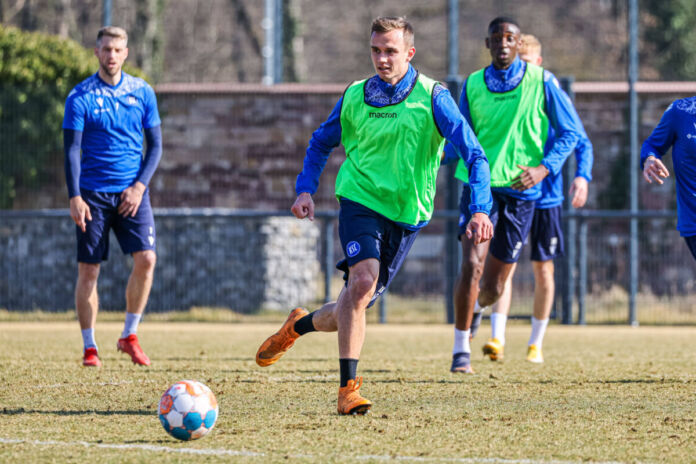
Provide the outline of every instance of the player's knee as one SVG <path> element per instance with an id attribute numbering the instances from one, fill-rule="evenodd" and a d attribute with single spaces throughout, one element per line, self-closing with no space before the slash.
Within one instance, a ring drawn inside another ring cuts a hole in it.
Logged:
<path id="1" fill-rule="evenodd" d="M 138 272 L 145 273 L 149 273 L 154 272 L 155 267 L 157 258 L 155 252 L 150 250 L 139 252 L 133 254 L 134 264 L 134 269 Z"/>
<path id="2" fill-rule="evenodd" d="M 78 268 L 78 279 L 83 283 L 93 284 L 97 281 L 99 274 L 100 269 L 100 265 L 91 263 L 79 263 Z"/>
<path id="3" fill-rule="evenodd" d="M 369 300 L 372 296 L 375 286 L 375 278 L 367 272 L 362 274 L 356 275 L 350 279 L 348 289 L 349 292 L 353 301 L 357 301 L 366 299 Z"/>
<path id="4" fill-rule="evenodd" d="M 535 286 L 542 288 L 553 288 L 554 284 L 554 271 L 553 262 L 552 261 L 548 262 L 535 262 L 533 263 L 535 278 Z"/>

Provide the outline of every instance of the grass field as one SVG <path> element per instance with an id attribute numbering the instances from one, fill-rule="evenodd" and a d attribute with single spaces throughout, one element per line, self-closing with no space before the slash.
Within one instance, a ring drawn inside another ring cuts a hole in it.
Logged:
<path id="1" fill-rule="evenodd" d="M 696 458 L 696 328 L 550 327 L 544 348 L 546 364 L 533 366 L 523 360 L 529 327 L 523 323 L 510 326 L 505 363 L 493 363 L 477 357 L 485 336 L 473 341 L 475 376 L 450 375 L 451 326 L 439 325 L 370 325 L 359 371 L 366 378 L 361 392 L 374 402 L 373 413 L 364 417 L 339 417 L 335 412 L 338 373 L 335 334 L 308 334 L 278 364 L 262 370 L 252 360 L 258 344 L 279 325 L 275 323 L 164 323 L 149 321 L 141 325 L 139 338 L 154 364 L 148 369 L 135 367 L 114 349 L 121 326 L 118 322 L 100 323 L 97 336 L 104 367 L 97 370 L 80 367 L 81 343 L 77 322 L 50 322 L 2 322 L 0 330 L 0 462 L 357 462 L 508 463 L 604 461 L 641 462 L 694 462 Z M 164 433 L 155 414 L 160 396 L 172 382 L 188 378 L 204 381 L 218 396 L 221 416 L 210 435 L 196 442 L 178 442 Z"/>

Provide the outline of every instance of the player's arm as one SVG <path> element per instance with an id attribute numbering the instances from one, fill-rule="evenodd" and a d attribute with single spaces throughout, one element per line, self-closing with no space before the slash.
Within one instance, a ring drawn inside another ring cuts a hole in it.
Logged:
<path id="1" fill-rule="evenodd" d="M 569 97 L 560 87 L 555 77 L 549 71 L 544 71 L 544 82 L 546 111 L 551 125 L 555 131 L 554 144 L 546 153 L 539 166 L 534 167 L 518 165 L 523 172 L 513 180 L 512 188 L 522 191 L 532 187 L 540 182 L 548 175 L 558 175 L 565 161 L 574 149 L 580 135 L 576 119 L 574 117 L 575 111 Z"/>
<path id="2" fill-rule="evenodd" d="M 473 240 L 477 244 L 492 239 L 493 227 L 488 216 L 492 207 L 492 197 L 490 189 L 490 172 L 488 162 L 483 150 L 468 122 L 457 107 L 448 90 L 441 86 L 435 85 L 433 101 L 433 111 L 436 124 L 441 134 L 449 141 L 468 168 L 469 174 L 469 183 L 471 190 L 471 199 L 470 210 L 473 216 L 466 230 L 467 237 Z"/>
<path id="3" fill-rule="evenodd" d="M 594 158 L 593 153 L 593 147 L 580 121 L 581 135 L 575 148 L 576 166 L 575 176 L 571 184 L 569 191 L 569 195 L 571 198 L 571 203 L 574 208 L 580 208 L 584 206 L 587 200 L 589 187 L 589 183 L 592 179 L 591 172 Z"/>
<path id="4" fill-rule="evenodd" d="M 641 148 L 641 166 L 643 170 L 643 176 L 648 183 L 655 181 L 660 184 L 664 184 L 662 179 L 669 176 L 669 172 L 661 160 L 664 155 L 674 143 L 676 139 L 676 132 L 674 128 L 674 111 L 673 104 L 667 108 L 660 121 L 649 137 L 644 142 Z"/>
<path id="5" fill-rule="evenodd" d="M 82 136 L 82 131 L 67 129 L 63 129 L 64 141 L 64 150 L 65 154 L 64 167 L 69 197 L 70 213 L 71 217 L 79 228 L 84 232 L 86 231 L 86 221 L 92 221 L 90 209 L 86 202 L 82 199 L 79 186 L 79 181 L 81 168 L 80 164 Z"/>
<path id="6" fill-rule="evenodd" d="M 342 97 L 334 107 L 326 121 L 315 130 L 309 142 L 303 164 L 303 171 L 297 176 L 296 185 L 297 198 L 291 208 L 292 213 L 299 219 L 307 218 L 314 220 L 314 204 L 312 196 L 318 188 L 320 175 L 323 171 L 331 151 L 340 144 L 342 132 L 340 118 L 342 103 Z"/>
<path id="7" fill-rule="evenodd" d="M 121 193 L 118 209 L 120 215 L 133 217 L 137 212 L 142 201 L 142 198 L 158 165 L 162 155 L 162 142 L 161 125 L 144 129 L 146 141 L 146 150 L 140 172 L 135 182 Z"/>

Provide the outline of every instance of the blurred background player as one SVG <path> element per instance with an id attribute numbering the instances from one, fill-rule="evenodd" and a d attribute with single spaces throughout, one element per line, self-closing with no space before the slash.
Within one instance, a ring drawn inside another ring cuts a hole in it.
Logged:
<path id="1" fill-rule="evenodd" d="M 356 376 L 358 362 L 365 336 L 366 311 L 387 288 L 398 271 L 420 229 L 428 223 L 432 215 L 437 173 L 444 139 L 449 140 L 458 150 L 471 174 L 471 220 L 462 228 L 474 245 L 489 240 L 493 230 L 488 215 L 491 205 L 488 162 L 482 149 L 447 90 L 436 82 L 419 73 L 410 63 L 415 53 L 413 28 L 404 18 L 382 17 L 373 21 L 370 40 L 371 56 L 376 75 L 350 85 L 323 124 L 313 134 L 296 184 L 297 198 L 291 209 L 296 217 L 314 219 L 313 195 L 317 189 L 320 175 L 333 148 L 342 143 L 347 154 L 336 179 L 336 195 L 339 201 L 339 234 L 345 257 L 336 267 L 343 271 L 347 282 L 336 301 L 326 304 L 311 314 L 299 307 L 293 310 L 279 331 L 263 342 L 256 355 L 256 363 L 263 367 L 273 364 L 292 346 L 298 337 L 312 331 L 338 332 L 340 379 L 337 410 L 339 414 L 365 414 L 372 404 L 359 394 L 362 378 Z"/>
<path id="2" fill-rule="evenodd" d="M 530 234 L 531 256 L 535 282 L 534 307 L 531 321 L 532 329 L 529 341 L 526 359 L 531 362 L 543 363 L 542 345 L 544 336 L 549 320 L 555 293 L 554 266 L 553 260 L 564 254 L 564 240 L 561 223 L 563 196 L 563 177 L 560 171 L 557 175 L 549 175 L 542 182 L 542 197 L 536 201 L 534 215 Z M 593 160 L 592 145 L 588 138 L 577 113 L 573 111 L 580 137 L 575 148 L 575 154 L 577 165 L 574 179 L 569 190 L 572 206 L 578 209 L 586 204 Z M 492 336 L 483 347 L 483 352 L 493 360 L 502 359 L 505 345 L 505 329 L 511 301 L 512 280 L 516 267 L 515 263 L 506 282 L 504 291 L 497 303 L 492 306 L 491 323 Z M 523 61 L 541 66 L 543 60 L 541 43 L 534 35 L 522 34 L 519 55 Z M 472 338 L 481 320 L 482 313 L 478 312 L 472 325 Z M 548 145 L 553 143 L 553 128 L 549 127 Z"/>
<path id="3" fill-rule="evenodd" d="M 126 318 L 123 332 L 117 343 L 117 349 L 129 354 L 134 363 L 147 366 L 151 363 L 140 347 L 136 332 L 151 289 L 156 260 L 155 247 L 155 225 L 147 187 L 161 157 L 162 149 L 160 121 L 154 90 L 144 80 L 129 75 L 121 70 L 128 55 L 126 30 L 116 27 L 106 27 L 99 30 L 95 50 L 99 63 L 99 71 L 77 85 L 67 97 L 64 119 L 65 170 L 70 202 L 70 214 L 76 224 L 78 273 L 75 295 L 76 307 L 84 344 L 83 366 L 101 366 L 94 335 L 94 328 L 99 307 L 97 284 L 101 262 L 108 259 L 109 231 L 113 230 L 124 253 L 133 255 L 133 267 L 126 289 Z M 143 158 L 143 129 L 147 140 L 147 150 Z"/>
<path id="4" fill-rule="evenodd" d="M 663 179 L 671 175 L 661 159 L 671 146 L 676 184 L 677 210 L 677 229 L 685 241 L 696 260 L 696 193 L 696 127 L 696 97 L 689 97 L 674 101 L 666 110 L 657 126 L 643 144 L 641 150 L 641 163 L 645 180 L 649 183 L 656 182 L 663 185 Z"/>
<path id="5" fill-rule="evenodd" d="M 474 313 L 496 302 L 502 293 L 509 275 L 518 259 L 532 223 L 535 203 L 541 196 L 541 182 L 548 174 L 557 175 L 579 138 L 579 132 L 574 121 L 572 105 L 553 75 L 539 66 L 523 62 L 518 55 L 521 38 L 518 23 L 511 18 L 497 17 L 489 25 L 485 42 L 492 59 L 491 65 L 470 75 L 463 85 L 460 102 L 460 110 L 472 127 L 485 152 L 490 164 L 492 193 L 494 202 L 490 217 L 495 226 L 494 237 L 490 243 L 476 244 L 460 234 L 462 250 L 462 267 L 454 290 L 455 310 L 455 324 L 453 354 L 451 372 L 473 373 L 470 361 L 470 329 Z M 458 163 L 456 176 L 465 183 L 460 204 L 460 224 L 466 224 L 469 216 L 468 205 L 469 176 L 465 165 Z M 547 144 L 549 128 L 553 128 L 556 135 L 552 144 Z"/>

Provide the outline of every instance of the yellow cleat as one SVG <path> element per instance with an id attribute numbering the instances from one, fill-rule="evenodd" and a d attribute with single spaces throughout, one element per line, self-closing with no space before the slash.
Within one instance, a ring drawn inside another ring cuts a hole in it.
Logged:
<path id="1" fill-rule="evenodd" d="M 362 377 L 358 377 L 354 380 L 348 380 L 347 386 L 339 388 L 338 399 L 338 405 L 337 409 L 339 415 L 364 415 L 369 412 L 372 404 L 368 399 L 364 398 L 359 394 L 359 390 L 362 384 Z"/>
<path id="2" fill-rule="evenodd" d="M 283 325 L 280 330 L 265 340 L 258 350 L 256 356 L 256 363 L 262 367 L 267 367 L 279 360 L 288 349 L 292 347 L 295 341 L 299 336 L 294 329 L 295 322 L 309 313 L 304 308 L 295 308 L 290 314 Z"/>
<path id="3" fill-rule="evenodd" d="M 496 338 L 492 338 L 482 347 L 483 355 L 489 357 L 491 361 L 503 360 L 504 350 L 504 345 Z"/>
<path id="4" fill-rule="evenodd" d="M 541 349 L 536 347 L 538 346 L 533 344 L 528 346 L 528 350 L 526 360 L 533 363 L 543 363 L 544 361 Z"/>

